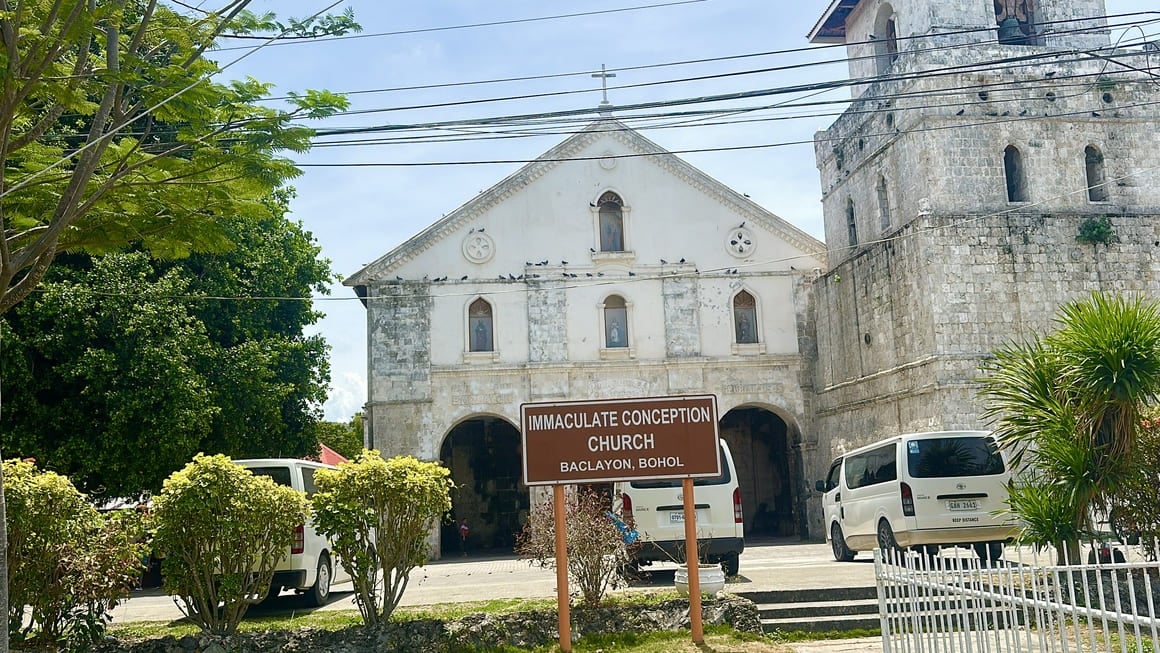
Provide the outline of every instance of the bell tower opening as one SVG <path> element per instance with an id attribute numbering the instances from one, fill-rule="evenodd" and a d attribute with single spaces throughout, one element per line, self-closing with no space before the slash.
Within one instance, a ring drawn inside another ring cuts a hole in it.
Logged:
<path id="1" fill-rule="evenodd" d="M 998 42 L 1007 45 L 1041 45 L 1041 40 L 1036 28 L 1034 0 L 994 0 L 994 8 L 996 20 L 998 27 Z"/>

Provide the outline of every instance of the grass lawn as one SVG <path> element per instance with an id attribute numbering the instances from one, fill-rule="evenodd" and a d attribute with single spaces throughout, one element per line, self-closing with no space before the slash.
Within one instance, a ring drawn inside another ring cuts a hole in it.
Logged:
<path id="1" fill-rule="evenodd" d="M 616 652 L 621 653 L 787 653 L 792 650 L 784 643 L 788 638 L 775 638 L 740 632 L 724 626 L 705 626 L 705 643 L 698 645 L 692 643 L 690 631 L 635 632 L 593 635 L 582 639 L 572 646 L 576 653 Z M 556 602 L 551 599 L 498 599 L 494 600 L 424 606 L 400 607 L 392 616 L 392 620 L 431 619 L 451 620 L 476 613 L 507 614 L 533 610 L 556 610 Z M 239 627 L 239 631 L 291 630 L 301 628 L 336 630 L 363 624 L 357 610 L 329 611 L 247 617 Z M 198 634 L 198 629 L 190 623 L 131 622 L 111 625 L 108 634 L 125 639 L 159 638 L 168 635 L 179 637 Z M 650 593 L 632 593 L 613 598 L 611 602 L 622 605 L 644 605 L 677 597 L 674 591 Z M 511 653 L 524 652 L 549 653 L 561 650 L 557 645 L 534 649 L 507 647 L 500 649 L 490 649 L 488 653 Z"/>

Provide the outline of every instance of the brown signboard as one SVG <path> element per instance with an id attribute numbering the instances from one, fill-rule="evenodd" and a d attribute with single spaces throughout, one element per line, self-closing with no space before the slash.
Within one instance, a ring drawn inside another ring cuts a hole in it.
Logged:
<path id="1" fill-rule="evenodd" d="M 639 479 L 662 479 L 715 476 L 720 474 L 716 396 L 712 395 L 522 404 L 521 408 L 524 478 L 526 485 L 545 485 Z"/>

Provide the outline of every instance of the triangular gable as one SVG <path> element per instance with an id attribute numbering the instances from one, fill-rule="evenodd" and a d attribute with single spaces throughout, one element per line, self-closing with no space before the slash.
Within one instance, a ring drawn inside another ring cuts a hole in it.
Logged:
<path id="1" fill-rule="evenodd" d="M 346 279 L 343 283 L 348 286 L 363 286 L 376 279 L 388 277 L 391 271 L 462 227 L 561 164 L 603 157 L 578 157 L 578 153 L 604 136 L 612 136 L 639 154 L 650 157 L 650 161 L 660 166 L 689 185 L 708 194 L 805 253 L 824 259 L 825 247 L 823 243 L 681 159 L 616 119 L 607 117 L 596 121 L 549 150 Z"/>

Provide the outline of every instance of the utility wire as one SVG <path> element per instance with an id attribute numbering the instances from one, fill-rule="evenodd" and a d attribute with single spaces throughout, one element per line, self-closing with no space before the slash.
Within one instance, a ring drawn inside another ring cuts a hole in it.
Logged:
<path id="1" fill-rule="evenodd" d="M 720 62 L 744 59 L 804 53 L 815 53 L 838 47 L 844 48 L 882 43 L 878 39 L 837 44 L 827 44 L 707 58 L 610 68 L 606 72 L 621 74 L 628 72 Z M 586 77 L 602 71 L 593 69 L 575 72 L 556 73 L 455 82 L 446 82 L 373 89 L 366 89 L 342 91 L 344 95 L 372 94 L 419 90 L 426 90 L 572 77 Z M 1058 30 L 1051 30 L 1047 35 L 1058 37 L 1072 34 L 1097 33 L 1120 28 L 1131 28 L 1141 24 L 1145 25 L 1157 22 L 1159 17 L 1141 22 L 1132 20 L 1100 26 Z M 991 27 L 960 30 L 935 34 L 899 37 L 899 42 L 923 40 L 996 31 Z M 972 48 L 979 44 L 972 43 L 953 43 L 937 47 L 912 49 L 898 53 L 904 57 L 913 54 Z M 874 54 L 852 57 L 841 57 L 803 64 L 800 67 L 836 64 L 878 58 Z M 1160 12 L 1148 11 L 1109 15 L 1109 19 L 1150 15 L 1160 16 Z M 1092 23 L 1092 18 L 1078 18 L 1050 22 L 1044 25 L 1060 25 L 1068 23 Z M 262 101 L 287 100 L 291 96 L 264 97 Z M 631 87 L 622 85 L 608 87 L 613 90 Z"/>
<path id="2" fill-rule="evenodd" d="M 815 257 L 812 253 L 772 258 L 748 263 L 738 263 L 719 268 L 665 271 L 658 274 L 638 273 L 634 276 L 594 278 L 574 281 L 567 277 L 548 277 L 516 279 L 470 278 L 465 281 L 437 282 L 456 285 L 461 283 L 471 285 L 472 289 L 461 292 L 427 293 L 428 297 L 451 298 L 477 296 L 492 296 L 528 293 L 527 283 L 552 283 L 552 289 L 569 289 L 653 282 L 665 279 L 713 276 L 736 278 L 729 270 L 783 263 Z M 1036 202 L 1022 203 L 1015 207 L 954 220 L 944 225 L 933 226 L 862 242 L 857 245 L 832 248 L 827 247 L 826 252 L 846 253 L 873 245 L 898 242 L 936 231 L 951 229 L 1015 213 L 1025 213 L 1032 208 L 1044 208 L 1058 200 L 1089 191 L 1084 185 Z M 227 296 L 197 295 L 158 295 L 138 293 L 86 292 L 104 296 L 195 301 L 269 301 L 336 302 L 389 300 L 389 297 L 359 296 L 335 297 L 327 295 L 302 297 L 294 296 L 261 296 L 249 295 Z M 1146 174 L 1160 172 L 1160 166 L 1131 171 L 1121 176 L 1107 179 L 1105 184 L 1113 184 Z M 520 285 L 518 287 L 480 291 L 478 285 L 485 284 Z M 760 273 L 785 275 L 786 271 L 767 271 Z M 414 283 L 420 280 L 403 280 L 403 283 Z M 581 265 L 557 267 L 586 268 Z M 33 292 L 48 292 L 43 287 Z"/>
<path id="3" fill-rule="evenodd" d="M 316 38 L 309 41 L 280 39 L 274 46 L 293 45 L 305 42 L 312 43 L 416 34 L 518 24 L 530 23 L 635 11 L 700 3 L 709 0 L 677 0 L 679 1 L 613 9 L 535 17 L 426 28 L 422 28 L 366 34 L 351 34 Z M 219 47 L 218 51 L 228 51 L 246 49 L 252 46 Z M 231 35 L 223 38 L 242 39 L 262 38 L 246 35 Z"/>

